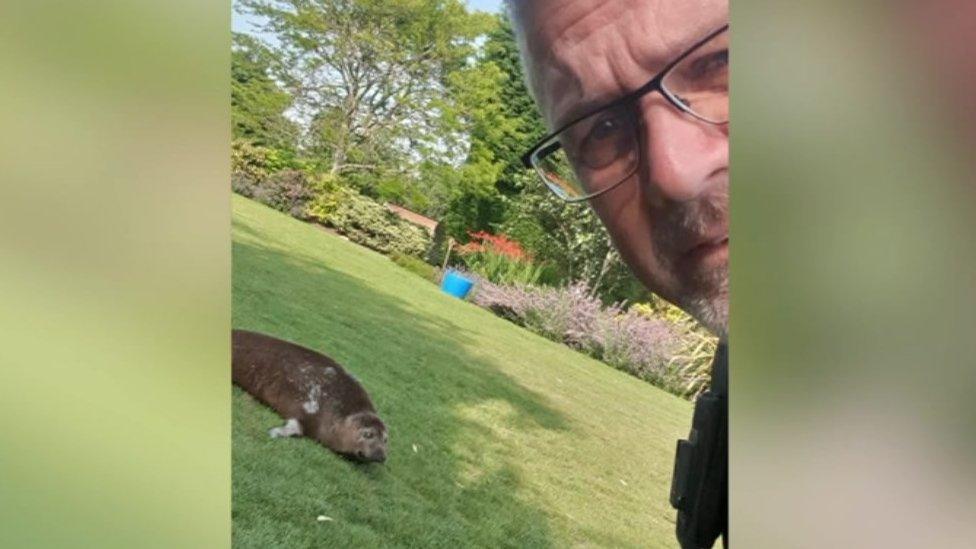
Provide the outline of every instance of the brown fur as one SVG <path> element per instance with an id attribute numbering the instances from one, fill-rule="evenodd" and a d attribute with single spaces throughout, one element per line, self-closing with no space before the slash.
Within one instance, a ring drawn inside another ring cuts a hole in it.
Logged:
<path id="1" fill-rule="evenodd" d="M 241 330 L 232 330 L 232 379 L 234 383 L 263 403 L 271 407 L 287 420 L 296 419 L 302 430 L 301 434 L 317 440 L 334 451 L 345 456 L 366 461 L 384 461 L 386 456 L 387 429 L 376 413 L 375 408 L 363 386 L 331 358 L 296 344 L 259 333 Z"/>

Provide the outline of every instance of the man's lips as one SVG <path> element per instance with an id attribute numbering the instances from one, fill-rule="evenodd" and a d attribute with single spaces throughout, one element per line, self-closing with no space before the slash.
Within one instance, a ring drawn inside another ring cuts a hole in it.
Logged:
<path id="1" fill-rule="evenodd" d="M 694 266 L 721 261 L 727 259 L 728 249 L 728 235 L 724 234 L 722 235 L 701 240 L 689 248 L 682 254 L 681 261 L 689 266 Z"/>

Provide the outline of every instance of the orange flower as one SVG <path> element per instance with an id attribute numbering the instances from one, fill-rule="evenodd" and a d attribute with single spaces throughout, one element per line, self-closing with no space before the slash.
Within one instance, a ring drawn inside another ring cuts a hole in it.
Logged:
<path id="1" fill-rule="evenodd" d="M 531 257 L 518 242 L 510 238 L 503 234 L 495 235 L 482 231 L 468 233 L 473 240 L 467 244 L 463 245 L 458 248 L 459 253 L 465 254 L 483 252 L 491 252 L 499 254 L 516 261 L 520 261 L 524 260 L 531 261 Z"/>

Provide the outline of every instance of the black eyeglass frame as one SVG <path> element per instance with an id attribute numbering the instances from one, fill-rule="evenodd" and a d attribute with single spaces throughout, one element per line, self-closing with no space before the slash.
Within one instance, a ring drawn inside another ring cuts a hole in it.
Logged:
<path id="1" fill-rule="evenodd" d="M 540 140 L 528 151 L 522 155 L 521 160 L 525 168 L 533 169 L 551 191 L 564 201 L 574 203 L 586 201 L 603 194 L 617 187 L 632 176 L 635 172 L 639 163 L 617 182 L 597 192 L 583 196 L 570 198 L 554 191 L 546 178 L 532 162 L 532 157 L 541 152 L 547 155 L 561 148 L 562 144 L 555 138 L 568 128 L 580 121 L 601 112 L 613 109 L 632 102 L 656 90 L 673 106 L 701 121 L 715 125 L 728 124 L 728 120 L 719 122 L 708 119 L 696 113 L 661 84 L 669 71 L 693 53 L 700 47 L 729 29 L 730 25 L 725 24 L 698 41 L 669 63 L 645 84 L 633 91 L 602 106 L 593 109 L 571 120 Z"/>

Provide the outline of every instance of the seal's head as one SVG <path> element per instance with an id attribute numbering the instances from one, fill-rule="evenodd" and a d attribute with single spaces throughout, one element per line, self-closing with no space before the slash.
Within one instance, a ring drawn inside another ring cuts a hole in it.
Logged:
<path id="1" fill-rule="evenodd" d="M 384 423 L 375 413 L 367 412 L 350 415 L 343 421 L 340 431 L 338 451 L 352 459 L 367 462 L 382 462 L 386 460 L 387 450 L 388 432 Z"/>

